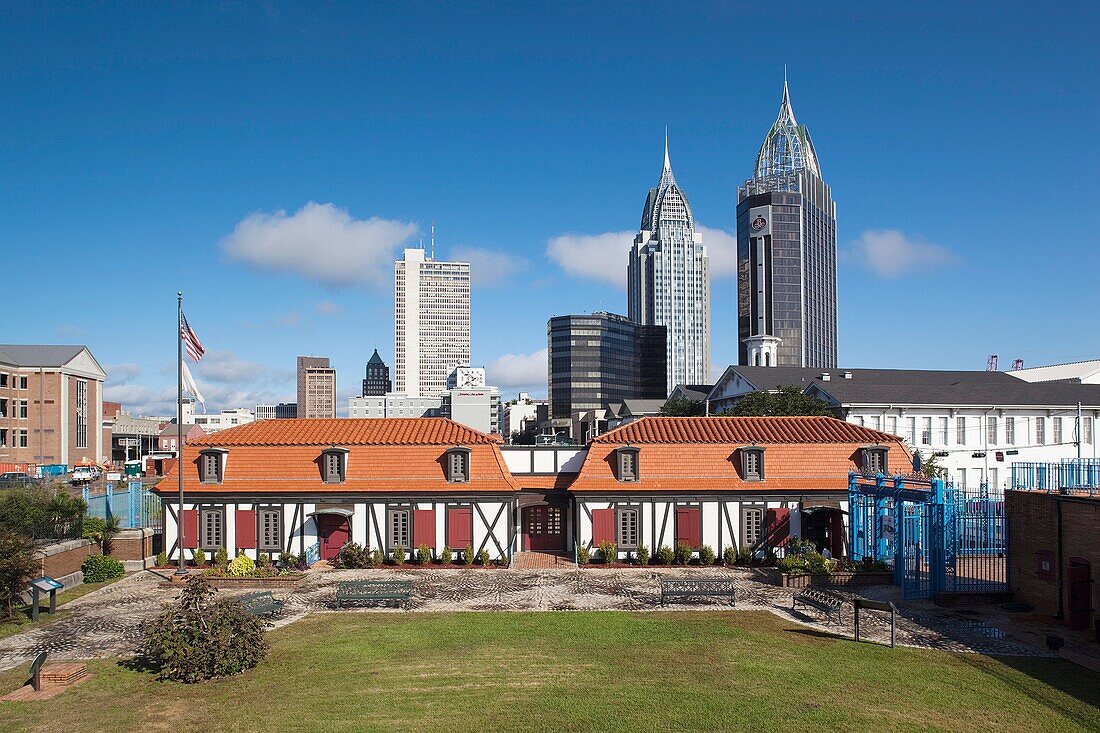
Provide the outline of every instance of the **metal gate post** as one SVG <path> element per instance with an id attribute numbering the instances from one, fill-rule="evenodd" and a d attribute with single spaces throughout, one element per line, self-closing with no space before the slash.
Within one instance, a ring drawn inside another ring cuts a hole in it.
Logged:
<path id="1" fill-rule="evenodd" d="M 886 476 L 879 473 L 876 478 L 876 490 L 874 500 L 874 526 L 873 543 L 874 560 L 883 561 L 887 560 L 888 550 L 887 543 L 882 528 L 882 519 L 886 514 Z M 895 524 L 895 538 L 897 529 Z"/>
<path id="2" fill-rule="evenodd" d="M 848 483 L 849 535 L 849 550 L 853 561 L 857 562 L 862 559 L 862 547 L 857 540 L 864 531 L 864 522 L 860 507 L 856 474 L 850 471 Z"/>
<path id="3" fill-rule="evenodd" d="M 894 481 L 895 496 L 894 505 L 894 568 L 895 584 L 904 589 L 904 582 L 906 569 L 904 549 L 907 544 L 903 507 L 904 502 L 900 498 L 901 492 L 904 488 L 904 480 L 899 476 L 895 476 Z"/>
<path id="4" fill-rule="evenodd" d="M 932 543 L 930 555 L 930 563 L 932 567 L 932 593 L 942 592 L 947 589 L 946 558 L 946 550 L 948 541 L 947 532 L 948 513 L 943 480 L 935 477 L 932 481 L 932 492 L 933 500 L 931 517 L 933 525 L 930 531 Z"/>
<path id="5" fill-rule="evenodd" d="M 109 521 L 113 514 L 112 509 L 113 489 L 114 485 L 113 482 L 106 482 L 105 501 L 105 519 Z"/>

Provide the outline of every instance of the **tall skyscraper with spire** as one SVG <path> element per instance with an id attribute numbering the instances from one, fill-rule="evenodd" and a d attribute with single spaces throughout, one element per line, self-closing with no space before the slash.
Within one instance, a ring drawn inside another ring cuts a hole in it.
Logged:
<path id="1" fill-rule="evenodd" d="M 787 83 L 785 78 L 780 113 L 764 140 L 757 157 L 754 175 L 738 189 L 737 224 L 738 250 L 738 313 L 739 363 L 745 365 L 835 368 L 837 364 L 837 270 L 836 209 L 829 186 L 823 181 L 816 151 L 806 127 L 797 123 L 791 105 Z"/>
<path id="2" fill-rule="evenodd" d="M 707 249 L 695 227 L 693 215 L 686 196 L 676 182 L 671 168 L 666 131 L 664 162 L 659 185 L 649 190 L 642 216 L 640 230 L 629 253 L 628 268 L 628 317 L 637 324 L 666 326 L 667 395 L 679 384 L 709 384 L 710 332 L 709 267 Z"/>

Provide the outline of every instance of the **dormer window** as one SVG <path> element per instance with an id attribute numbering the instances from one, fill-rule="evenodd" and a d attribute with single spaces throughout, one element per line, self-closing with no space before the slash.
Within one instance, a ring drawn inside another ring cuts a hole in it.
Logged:
<path id="1" fill-rule="evenodd" d="M 751 446 L 741 448 L 742 476 L 743 480 L 748 481 L 763 481 L 765 477 L 764 460 L 765 449 L 763 447 Z"/>
<path id="2" fill-rule="evenodd" d="M 226 455 L 226 451 L 222 450 L 202 450 L 199 455 L 199 461 L 200 481 L 205 484 L 218 484 L 222 482 Z"/>
<path id="3" fill-rule="evenodd" d="M 639 479 L 639 449 L 634 447 L 627 446 L 617 449 L 616 463 L 617 477 L 618 481 L 623 482 L 637 482 Z"/>
<path id="4" fill-rule="evenodd" d="M 457 446 L 447 451 L 446 456 L 446 477 L 448 482 L 453 483 L 468 483 L 470 479 L 470 449 L 461 446 Z"/>
<path id="5" fill-rule="evenodd" d="M 323 483 L 335 484 L 344 482 L 346 474 L 347 458 L 348 451 L 346 449 L 333 447 L 324 451 L 321 457 L 321 470 Z"/>
<path id="6" fill-rule="evenodd" d="M 888 472 L 888 448 L 884 446 L 875 446 L 862 448 L 862 467 L 865 472 L 876 474 L 884 474 Z"/>

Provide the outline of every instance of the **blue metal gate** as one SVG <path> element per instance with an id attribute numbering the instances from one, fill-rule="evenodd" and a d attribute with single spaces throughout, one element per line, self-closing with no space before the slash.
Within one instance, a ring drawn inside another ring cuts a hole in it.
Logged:
<path id="1" fill-rule="evenodd" d="M 120 525 L 124 529 L 149 527 L 159 529 L 163 526 L 163 511 L 161 499 L 145 488 L 139 480 L 117 485 L 113 482 L 106 482 L 104 493 L 92 495 L 90 488 L 85 486 L 82 493 L 87 506 L 86 515 L 102 518 L 118 517 Z"/>

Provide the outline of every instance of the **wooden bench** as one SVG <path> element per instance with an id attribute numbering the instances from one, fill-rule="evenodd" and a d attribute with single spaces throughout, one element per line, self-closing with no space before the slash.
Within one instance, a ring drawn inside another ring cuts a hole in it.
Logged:
<path id="1" fill-rule="evenodd" d="M 661 605 L 664 606 L 670 598 L 681 597 L 699 597 L 706 596 L 729 597 L 731 606 L 736 604 L 734 580 L 723 578 L 674 579 L 660 578 L 659 581 L 661 593 Z"/>
<path id="2" fill-rule="evenodd" d="M 385 581 L 379 580 L 351 580 L 353 581 L 339 581 L 336 593 L 336 607 L 341 608 L 345 603 L 376 601 L 399 601 L 407 608 L 409 607 L 412 588 L 412 582 L 400 580 Z"/>
<path id="3" fill-rule="evenodd" d="M 284 602 L 279 600 L 275 599 L 271 591 L 259 591 L 239 596 L 235 600 L 243 606 L 246 612 L 254 616 L 263 616 L 272 615 L 280 611 L 284 607 Z"/>
<path id="4" fill-rule="evenodd" d="M 846 600 L 838 595 L 829 591 L 810 587 L 802 590 L 794 595 L 792 601 L 792 611 L 800 604 L 818 609 L 826 614 L 827 620 L 834 621 L 833 616 L 838 624 L 841 620 L 841 613 Z"/>

